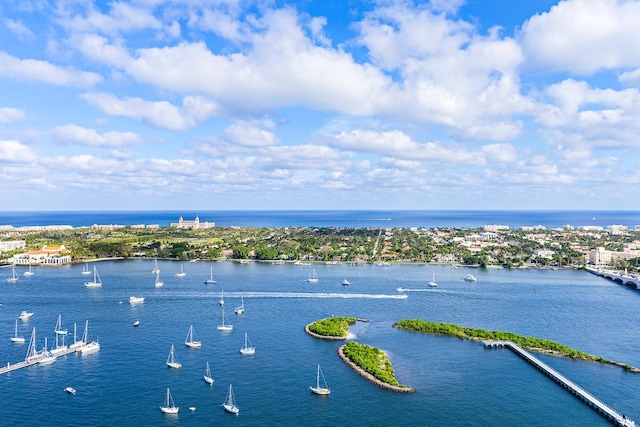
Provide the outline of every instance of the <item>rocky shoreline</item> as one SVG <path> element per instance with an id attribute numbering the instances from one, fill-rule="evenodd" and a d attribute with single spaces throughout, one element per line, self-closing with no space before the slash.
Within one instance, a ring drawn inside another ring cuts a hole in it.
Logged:
<path id="1" fill-rule="evenodd" d="M 329 336 L 321 335 L 315 333 L 310 330 L 309 326 L 316 322 L 312 322 L 312 323 L 306 325 L 305 328 L 305 332 L 309 335 L 315 338 L 329 340 L 345 340 L 349 337 L 348 336 L 340 337 Z"/>

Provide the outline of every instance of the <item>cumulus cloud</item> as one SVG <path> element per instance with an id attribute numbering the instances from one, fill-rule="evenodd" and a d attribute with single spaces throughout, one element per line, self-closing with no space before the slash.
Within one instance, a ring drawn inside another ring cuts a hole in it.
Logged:
<path id="1" fill-rule="evenodd" d="M 20 80 L 29 80 L 36 81 L 63 86 L 79 86 L 81 87 L 92 86 L 102 81 L 102 77 L 98 74 L 90 72 L 77 71 L 72 68 L 65 68 L 57 66 L 45 61 L 33 59 L 20 59 L 10 55 L 5 52 L 0 52 L 0 76 L 8 77 Z"/>
<path id="2" fill-rule="evenodd" d="M 33 161 L 37 158 L 36 153 L 32 148 L 18 141 L 12 140 L 0 140 L 0 163 L 9 162 L 24 163 Z"/>
<path id="3" fill-rule="evenodd" d="M 33 33 L 22 21 L 18 20 L 8 19 L 4 19 L 5 27 L 18 36 L 19 39 L 26 40 L 24 39 L 30 40 L 35 37 Z"/>
<path id="4" fill-rule="evenodd" d="M 100 134 L 95 130 L 84 128 L 79 126 L 70 124 L 71 125 L 57 126 L 52 131 L 52 137 L 60 142 L 73 143 L 89 146 L 121 147 L 139 143 L 141 139 L 138 135 L 132 132 L 122 132 L 110 131 Z"/>
<path id="5" fill-rule="evenodd" d="M 254 124 L 243 121 L 240 121 L 228 127 L 224 131 L 222 137 L 224 140 L 231 144 L 249 147 L 267 147 L 277 145 L 279 144 L 279 140 L 274 133 L 259 127 Z"/>
<path id="6" fill-rule="evenodd" d="M 7 124 L 23 120 L 25 116 L 25 112 L 19 109 L 7 107 L 2 107 L 0 110 L 0 124 Z"/>

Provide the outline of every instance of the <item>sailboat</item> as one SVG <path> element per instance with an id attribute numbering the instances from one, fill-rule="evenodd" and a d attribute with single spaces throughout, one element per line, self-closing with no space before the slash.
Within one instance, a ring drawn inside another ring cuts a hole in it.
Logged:
<path id="1" fill-rule="evenodd" d="M 196 348 L 201 348 L 201 341 L 198 341 L 197 339 L 192 325 L 190 325 L 189 331 L 187 336 L 185 340 L 185 345 L 189 347 Z"/>
<path id="2" fill-rule="evenodd" d="M 238 415 L 237 414 L 239 413 L 239 409 L 236 405 L 234 396 L 233 395 L 232 386 L 230 383 L 229 391 L 226 399 L 222 406 L 223 406 L 224 410 L 230 413 Z"/>
<path id="3" fill-rule="evenodd" d="M 310 274 L 308 280 L 307 278 L 307 282 L 312 283 L 317 283 L 318 281 L 318 277 L 315 271 L 315 269 L 312 270 L 314 271 Z"/>
<path id="4" fill-rule="evenodd" d="M 159 280 L 159 270 L 154 274 L 156 274 L 155 283 L 154 287 L 158 288 L 163 286 L 163 282 Z"/>
<path id="5" fill-rule="evenodd" d="M 176 369 L 182 368 L 182 364 L 177 360 L 175 356 L 174 345 L 172 344 L 166 363 L 168 367 Z"/>
<path id="6" fill-rule="evenodd" d="M 240 349 L 240 353 L 244 355 L 254 355 L 255 353 L 255 347 L 251 346 L 250 342 L 249 342 L 247 333 L 245 333 L 244 342 L 244 346 Z"/>
<path id="7" fill-rule="evenodd" d="M 47 339 L 45 336 L 45 343 L 44 348 L 40 353 L 40 357 L 38 361 L 38 364 L 48 364 L 53 362 L 56 360 L 56 356 L 54 355 L 48 350 L 47 345 Z"/>
<path id="8" fill-rule="evenodd" d="M 181 268 L 179 273 L 176 273 L 175 277 L 184 277 L 186 274 L 183 269 L 183 265 L 181 263 Z"/>
<path id="9" fill-rule="evenodd" d="M 213 277 L 212 268 L 211 269 L 210 274 L 210 278 L 204 280 L 204 284 L 215 284 L 216 282 Z"/>
<path id="10" fill-rule="evenodd" d="M 15 326 L 14 336 L 13 336 L 10 338 L 11 342 L 18 343 L 23 343 L 25 342 L 25 338 L 24 337 L 19 335 L 18 332 L 18 319 L 16 319 Z"/>
<path id="11" fill-rule="evenodd" d="M 22 274 L 25 276 L 31 276 L 35 274 L 33 273 L 31 264 L 30 263 L 28 271 L 26 271 Z"/>
<path id="12" fill-rule="evenodd" d="M 158 274 L 160 271 L 158 267 L 157 261 L 157 257 L 154 261 L 155 263 L 154 265 L 154 269 L 152 271 L 153 274 Z"/>
<path id="13" fill-rule="evenodd" d="M 74 342 L 68 347 L 71 349 L 76 349 L 76 350 L 84 345 L 84 342 L 82 341 L 77 341 L 76 328 L 76 323 L 74 323 Z"/>
<path id="14" fill-rule="evenodd" d="M 223 306 L 224 304 L 223 290 L 221 290 L 221 296 L 219 301 L 219 305 Z"/>
<path id="15" fill-rule="evenodd" d="M 230 331 L 233 329 L 233 325 L 231 325 L 225 324 L 224 311 L 224 309 L 222 309 L 222 324 L 220 325 L 218 325 L 217 329 L 221 331 Z"/>
<path id="16" fill-rule="evenodd" d="M 103 286 L 101 280 L 97 271 L 97 269 L 94 265 L 93 271 L 94 277 L 92 282 L 85 282 L 84 286 L 88 288 L 93 288 L 99 287 Z"/>
<path id="17" fill-rule="evenodd" d="M 61 315 L 59 315 L 58 318 L 57 322 L 54 329 L 55 334 L 58 335 L 66 336 L 68 332 L 68 330 L 62 328 Z"/>
<path id="18" fill-rule="evenodd" d="M 14 283 L 18 281 L 19 279 L 16 273 L 15 269 L 15 265 L 13 266 L 12 267 L 12 276 L 9 278 L 5 280 L 10 283 Z"/>
<path id="19" fill-rule="evenodd" d="M 211 375 L 209 364 L 209 362 L 206 362 L 206 368 L 204 376 L 204 381 L 208 384 L 213 385 L 214 381 L 214 380 Z"/>
<path id="20" fill-rule="evenodd" d="M 318 363 L 317 372 L 317 380 L 316 387 L 312 387 L 312 386 L 309 387 L 312 392 L 319 395 L 329 395 L 331 391 L 328 387 L 325 379 L 319 364 Z M 321 387 L 320 379 L 322 376 L 322 380 L 324 387 Z"/>
<path id="21" fill-rule="evenodd" d="M 429 286 L 432 287 L 436 287 L 438 286 L 436 281 L 435 278 L 435 272 L 433 272 L 432 280 L 430 281 L 429 282 Z"/>
<path id="22" fill-rule="evenodd" d="M 92 274 L 88 267 L 88 263 L 86 263 L 83 265 L 83 269 L 81 273 L 81 274 L 86 275 Z"/>
<path id="23" fill-rule="evenodd" d="M 244 307 L 243 296 L 241 296 L 241 306 L 238 307 L 233 311 L 237 314 L 244 314 L 245 310 Z"/>
<path id="24" fill-rule="evenodd" d="M 34 327 L 32 331 L 28 348 L 25 358 L 25 362 L 29 363 L 37 361 L 39 357 L 36 347 L 36 328 Z"/>
<path id="25" fill-rule="evenodd" d="M 168 387 L 164 404 L 160 408 L 161 411 L 166 414 L 177 414 L 179 410 L 179 407 L 175 406 L 175 404 L 171 395 L 170 390 Z"/>
<path id="26" fill-rule="evenodd" d="M 100 345 L 98 341 L 89 340 L 88 319 L 85 324 L 85 328 L 83 333 L 82 342 L 83 343 L 76 351 L 83 355 L 95 352 L 100 350 Z"/>

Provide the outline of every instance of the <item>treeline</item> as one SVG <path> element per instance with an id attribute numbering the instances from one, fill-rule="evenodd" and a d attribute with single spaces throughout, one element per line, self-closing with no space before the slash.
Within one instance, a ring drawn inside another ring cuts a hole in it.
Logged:
<path id="1" fill-rule="evenodd" d="M 319 320 L 309 325 L 309 330 L 319 335 L 334 337 L 347 337 L 348 327 L 356 322 L 356 318 L 352 317 L 347 317 L 339 316 Z"/>
<path id="2" fill-rule="evenodd" d="M 399 384 L 394 375 L 394 371 L 391 363 L 387 356 L 378 348 L 358 343 L 354 341 L 351 341 L 344 346 L 343 352 L 351 361 L 376 378 L 392 386 L 405 387 Z"/>
<path id="3" fill-rule="evenodd" d="M 603 363 L 615 363 L 606 359 L 577 350 L 550 340 L 518 335 L 513 333 L 500 331 L 492 331 L 475 328 L 464 327 L 454 324 L 427 322 L 420 319 L 406 319 L 398 322 L 393 326 L 403 329 L 421 332 L 454 336 L 462 339 L 485 340 L 496 340 L 511 341 L 525 349 L 535 351 L 549 351 L 569 358 L 593 361 L 597 361 Z"/>

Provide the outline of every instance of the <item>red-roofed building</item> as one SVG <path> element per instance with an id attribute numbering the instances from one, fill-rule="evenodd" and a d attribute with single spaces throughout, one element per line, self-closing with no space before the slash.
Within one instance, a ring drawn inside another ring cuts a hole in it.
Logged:
<path id="1" fill-rule="evenodd" d="M 70 251 L 65 248 L 63 244 L 59 246 L 45 246 L 39 250 L 32 250 L 13 256 L 13 263 L 20 265 L 38 264 L 53 265 L 59 265 L 71 263 L 71 259 Z"/>

